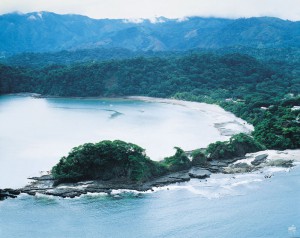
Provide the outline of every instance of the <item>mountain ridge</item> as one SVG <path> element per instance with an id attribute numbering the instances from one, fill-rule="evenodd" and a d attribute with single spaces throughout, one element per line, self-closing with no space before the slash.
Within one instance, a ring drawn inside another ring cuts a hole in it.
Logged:
<path id="1" fill-rule="evenodd" d="M 259 48 L 270 47 L 280 47 L 284 46 L 293 47 L 300 47 L 300 21 L 292 21 L 271 17 L 259 17 L 232 19 L 218 18 L 189 17 L 185 19 L 169 19 L 162 17 L 156 18 L 155 22 L 148 19 L 137 19 L 136 21 L 125 19 L 93 19 L 86 16 L 71 14 L 66 14 L 62 15 L 49 12 L 34 12 L 25 14 L 15 13 L 9 13 L 0 16 L 0 52 L 11 54 L 26 52 L 51 52 L 63 50 L 70 50 L 101 47 L 112 48 L 120 47 L 131 50 L 140 50 L 144 51 L 151 50 L 155 51 L 178 50 L 187 50 L 197 48 L 209 48 L 214 49 L 239 45 L 242 46 Z"/>

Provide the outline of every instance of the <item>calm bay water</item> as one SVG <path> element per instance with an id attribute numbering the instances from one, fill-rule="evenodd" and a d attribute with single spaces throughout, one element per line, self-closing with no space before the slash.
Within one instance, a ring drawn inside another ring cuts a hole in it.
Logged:
<path id="1" fill-rule="evenodd" d="M 158 160 L 175 153 L 173 146 L 178 146 L 186 150 L 190 150 L 206 146 L 210 143 L 219 140 L 227 140 L 228 136 L 222 136 L 214 126 L 214 122 L 224 122 L 236 119 L 233 115 L 225 112 L 220 108 L 214 105 L 196 104 L 196 108 L 192 102 L 184 106 L 164 103 L 138 101 L 134 100 L 84 99 L 65 99 L 61 98 L 35 99 L 30 97 L 12 96 L 0 96 L 0 187 L 19 187 L 25 185 L 27 177 L 39 175 L 39 171 L 47 171 L 74 147 L 87 142 L 96 142 L 107 139 L 111 140 L 118 139 L 137 144 L 146 149 L 146 153 L 151 159 Z"/>
<path id="2" fill-rule="evenodd" d="M 73 199 L 64 199 L 40 195 L 35 197 L 22 195 L 16 199 L 10 199 L 0 202 L 0 237 L 118 237 L 122 238 L 133 237 L 253 237 L 275 238 L 284 237 L 299 237 L 300 221 L 300 167 L 298 166 L 290 170 L 269 168 L 249 174 L 231 175 L 214 174 L 206 181 L 193 180 L 187 183 L 173 185 L 147 193 L 138 193 L 130 191 L 114 191 L 113 195 L 92 194 Z M 204 146 L 213 141 L 227 139 L 213 126 L 214 122 L 224 122 L 233 120 L 232 116 L 215 107 L 202 109 L 176 105 L 127 100 L 36 99 L 14 96 L 1 96 L 0 104 L 0 187 L 23 186 L 27 176 L 35 175 L 36 171 L 47 170 L 56 163 L 61 156 L 67 154 L 72 147 L 88 141 L 93 142 L 105 139 L 121 139 L 139 144 L 144 147 L 152 158 L 157 159 L 173 153 L 172 146 L 180 146 L 187 150 Z M 265 179 L 265 174 L 273 174 L 273 178 Z"/>

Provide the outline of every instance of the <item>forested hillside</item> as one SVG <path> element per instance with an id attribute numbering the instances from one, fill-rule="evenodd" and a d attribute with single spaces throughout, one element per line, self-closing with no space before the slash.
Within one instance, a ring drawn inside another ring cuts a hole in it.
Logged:
<path id="1" fill-rule="evenodd" d="M 273 61 L 277 61 L 294 64 L 300 61 L 300 48 L 295 47 L 281 48 L 254 48 L 248 47 L 237 46 L 233 47 L 229 47 L 216 49 L 197 48 L 186 51 L 134 51 L 123 48 L 104 48 L 102 47 L 90 49 L 66 50 L 57 52 L 33 53 L 26 53 L 16 54 L 11 56 L 0 58 L 0 63 L 16 66 L 39 68 L 55 64 L 58 65 L 71 65 L 75 63 L 91 62 L 95 62 L 111 60 L 130 59 L 138 57 L 146 57 L 144 58 L 158 57 L 162 58 L 187 56 L 193 54 L 207 54 L 212 53 L 220 56 L 233 53 L 246 54 L 264 62 Z"/>

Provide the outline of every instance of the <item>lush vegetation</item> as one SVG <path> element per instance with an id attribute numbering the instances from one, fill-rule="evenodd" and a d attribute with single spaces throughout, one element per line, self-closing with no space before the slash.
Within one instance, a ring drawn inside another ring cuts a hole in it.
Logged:
<path id="1" fill-rule="evenodd" d="M 226 141 L 222 142 L 218 141 L 209 145 L 205 152 L 209 160 L 219 160 L 230 159 L 238 157 L 242 157 L 247 153 L 251 153 L 266 149 L 264 146 L 259 143 L 252 137 L 248 135 L 240 133 L 231 137 L 229 141 Z"/>
<path id="2" fill-rule="evenodd" d="M 34 92 L 46 95 L 61 96 L 108 96 L 141 95 L 164 97 L 170 97 L 174 96 L 185 99 L 216 102 L 228 98 L 238 98 L 242 99 L 254 96 L 258 99 L 256 93 L 265 101 L 283 97 L 287 93 L 299 94 L 299 78 L 289 74 L 290 70 L 283 72 L 282 67 L 267 65 L 246 55 L 238 54 L 217 55 L 213 54 L 193 54 L 180 57 L 155 58 L 146 58 L 142 57 L 124 60 L 114 60 L 91 63 L 85 63 L 70 65 L 51 65 L 40 69 L 15 67 L 2 65 L 0 71 L 1 93 L 28 92 Z"/>
<path id="3" fill-rule="evenodd" d="M 206 155 L 205 156 L 205 151 L 207 150 L 201 149 L 197 149 L 193 151 L 192 151 L 191 155 L 192 159 L 192 161 L 191 161 L 193 166 L 206 166 L 207 164 L 208 159 Z"/>
<path id="4" fill-rule="evenodd" d="M 32 53 L 33 52 L 22 53 L 0 58 L 0 63 L 13 66 L 37 68 L 41 68 L 52 65 L 69 65 L 83 63 L 93 63 L 102 61 L 115 60 L 133 59 L 138 57 L 151 58 L 157 57 L 162 58 L 177 58 L 194 54 L 200 55 L 212 53 L 220 56 L 233 53 L 246 54 L 260 60 L 277 61 L 285 62 L 285 65 L 290 62 L 294 63 L 299 61 L 300 49 L 296 47 L 282 48 L 254 48 L 248 47 L 236 46 L 234 47 L 229 47 L 214 49 L 197 48 L 186 51 L 154 51 L 150 50 L 144 51 L 133 51 L 123 48 L 102 48 L 84 49 L 54 52 Z"/>
<path id="5" fill-rule="evenodd" d="M 292 105 L 300 105 L 300 98 L 299 96 L 292 99 L 285 99 L 277 101 L 273 101 L 265 102 L 267 101 L 242 102 L 232 103 L 224 102 L 220 104 L 227 110 L 231 111 L 242 118 L 253 124 L 255 128 L 253 135 L 256 140 L 268 148 L 277 149 L 286 149 L 288 148 L 293 149 L 300 148 L 300 110 L 292 110 Z M 263 108 L 259 107 L 261 106 L 266 106 Z"/>
<path id="6" fill-rule="evenodd" d="M 164 158 L 164 160 L 160 163 L 164 165 L 168 168 L 168 170 L 173 172 L 185 170 L 190 168 L 192 164 L 186 153 L 180 148 L 179 147 L 175 147 L 176 151 L 176 153 L 172 156 Z"/>
<path id="7" fill-rule="evenodd" d="M 116 179 L 121 179 L 128 181 L 143 182 L 163 174 L 167 172 L 167 169 L 162 165 L 149 159 L 142 148 L 134 144 L 118 140 L 114 141 L 103 141 L 94 144 L 89 143 L 73 148 L 67 157 L 62 157 L 57 165 L 52 168 L 52 173 L 55 179 L 59 180 L 61 182 L 73 182 L 91 179 L 100 179 L 105 180 Z"/>
<path id="8" fill-rule="evenodd" d="M 232 137 L 230 141 L 211 143 L 206 150 L 194 150 L 191 155 L 192 159 L 190 159 L 185 151 L 178 147 L 175 147 L 176 151 L 174 155 L 163 159 L 162 161 L 156 162 L 151 160 L 145 155 L 145 150 L 137 145 L 118 140 L 112 141 L 107 140 L 96 143 L 87 143 L 74 148 L 71 151 L 66 157 L 62 157 L 57 165 L 52 168 L 52 175 L 57 180 L 56 184 L 63 182 L 76 182 L 86 180 L 92 180 L 96 179 L 105 180 L 117 180 L 120 182 L 130 182 L 141 183 L 169 173 L 187 170 L 194 166 L 207 166 L 208 161 L 213 160 L 218 160 L 231 159 L 243 156 L 247 153 L 255 152 L 266 148 L 254 140 L 251 136 L 243 134 L 239 134 Z"/>
<path id="9" fill-rule="evenodd" d="M 270 149 L 300 148 L 300 111 L 291 109 L 300 105 L 300 61 L 299 54 L 290 54 L 291 50 L 280 50 L 280 57 L 276 58 L 276 54 L 272 54 L 270 50 L 265 50 L 266 56 L 254 50 L 243 49 L 252 53 L 253 57 L 240 53 L 226 54 L 227 50 L 223 53 L 200 53 L 186 52 L 167 55 L 160 57 L 140 57 L 129 59 L 114 59 L 106 61 L 86 62 L 67 65 L 48 65 L 44 67 L 27 67 L 0 65 L 0 94 L 26 92 L 33 92 L 45 95 L 60 96 L 114 96 L 141 95 L 159 97 L 174 97 L 180 99 L 218 104 L 224 108 L 256 126 L 253 135 L 256 140 Z"/>

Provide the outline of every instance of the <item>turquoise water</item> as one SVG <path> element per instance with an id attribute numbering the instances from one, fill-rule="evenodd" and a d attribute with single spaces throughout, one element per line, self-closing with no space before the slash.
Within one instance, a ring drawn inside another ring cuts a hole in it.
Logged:
<path id="1" fill-rule="evenodd" d="M 300 237 L 299 231 L 293 230 L 293 226 L 300 229 L 300 205 L 299 201 L 300 195 L 300 170 L 299 167 L 288 172 L 280 172 L 270 179 L 237 187 L 230 191 L 233 193 L 225 196 L 211 198 L 196 193 L 200 181 L 196 181 L 171 187 L 170 189 L 147 194 L 118 194 L 114 196 L 97 195 L 93 196 L 86 196 L 75 199 L 64 199 L 48 197 L 32 197 L 24 195 L 17 199 L 11 199 L 0 203 L 0 237 L 118 237 L 122 238 L 131 237 L 225 237 L 261 237 L 265 238 Z M 215 193 L 213 188 L 210 193 Z"/>
<path id="2" fill-rule="evenodd" d="M 65 199 L 39 195 L 35 197 L 22 195 L 15 199 L 10 199 L 0 202 L 0 237 L 31 237 L 116 237 L 124 238 L 131 237 L 236 237 L 261 237 L 265 238 L 300 237 L 300 167 L 298 166 L 291 170 L 266 168 L 250 174 L 229 175 L 215 174 L 206 181 L 192 180 L 187 183 L 177 184 L 146 193 L 139 193 L 132 191 L 114 191 L 112 195 L 92 194 L 73 199 Z M 42 170 L 47 170 L 74 146 L 89 141 L 93 142 L 104 139 L 123 139 L 142 145 L 153 158 L 158 159 L 166 154 L 173 153 L 172 147 L 176 145 L 188 150 L 202 146 L 219 139 L 225 139 L 213 125 L 215 121 L 232 121 L 232 117 L 215 107 L 207 108 L 191 107 L 161 103 L 149 103 L 132 100 L 90 100 L 68 99 L 33 99 L 29 97 L 9 96 L 0 96 L 0 188 L 22 186 L 27 182 L 26 178 Z M 265 180 L 265 174 L 274 176 Z"/>

